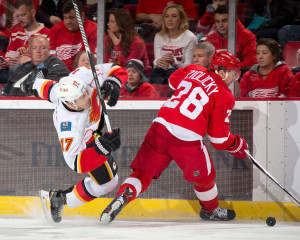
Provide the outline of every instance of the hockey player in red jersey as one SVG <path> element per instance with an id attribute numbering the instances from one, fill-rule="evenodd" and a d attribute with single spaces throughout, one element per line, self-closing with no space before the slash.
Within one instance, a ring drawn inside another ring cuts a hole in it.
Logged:
<path id="1" fill-rule="evenodd" d="M 218 207 L 218 193 L 215 181 L 216 173 L 207 148 L 203 140 L 206 133 L 211 143 L 216 149 L 225 150 L 239 158 L 246 158 L 245 151 L 248 147 L 246 141 L 238 135 L 234 135 L 230 132 L 229 125 L 230 116 L 235 102 L 233 95 L 227 85 L 238 78 L 239 70 L 237 66 L 238 61 L 234 55 L 223 51 L 215 55 L 212 60 L 212 67 L 217 73 L 197 65 L 191 65 L 177 70 L 170 76 L 169 85 L 175 91 L 172 97 L 163 104 L 145 137 L 144 141 L 130 167 L 133 171 L 125 180 L 119 189 L 114 199 L 101 214 L 100 220 L 101 224 L 109 224 L 125 206 L 148 188 L 152 180 L 158 178 L 172 160 L 181 168 L 187 181 L 193 182 L 196 195 L 202 206 L 200 217 L 206 220 L 231 220 L 235 218 L 235 211 Z"/>
<path id="2" fill-rule="evenodd" d="M 21 90 L 51 102 L 56 105 L 53 115 L 53 120 L 58 136 L 62 148 L 62 152 L 66 163 L 71 169 L 78 173 L 88 173 L 89 175 L 67 190 L 51 190 L 49 193 L 42 190 L 40 194 L 46 217 L 55 222 L 60 222 L 64 206 L 66 205 L 70 208 L 74 208 L 108 193 L 117 187 L 118 182 L 117 167 L 116 163 L 110 153 L 120 147 L 120 135 L 119 128 L 113 129 L 112 133 L 104 133 L 101 137 L 99 135 L 103 127 L 104 121 L 102 111 L 102 107 L 98 97 L 94 79 L 91 69 L 86 67 L 81 67 L 72 72 L 68 77 L 61 78 L 59 83 L 53 81 L 40 78 L 37 70 L 30 75 L 21 85 Z M 95 66 L 101 88 L 102 97 L 108 96 L 108 106 L 114 106 L 117 102 L 122 84 L 126 82 L 128 77 L 127 71 L 122 67 L 110 64 L 100 64 Z M 50 200 L 50 211 L 47 207 L 44 199 Z"/>

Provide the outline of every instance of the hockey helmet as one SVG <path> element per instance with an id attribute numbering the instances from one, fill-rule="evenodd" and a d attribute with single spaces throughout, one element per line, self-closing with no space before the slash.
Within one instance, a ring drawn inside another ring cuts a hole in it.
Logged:
<path id="1" fill-rule="evenodd" d="M 220 66 L 221 66 L 225 67 L 228 72 L 231 70 L 237 71 L 236 72 L 236 78 L 237 80 L 240 76 L 240 68 L 239 66 L 240 62 L 238 58 L 228 51 L 223 50 L 218 52 L 212 57 L 211 64 L 211 69 L 215 71 L 216 72 L 218 72 Z"/>
<path id="2" fill-rule="evenodd" d="M 60 100 L 66 104 L 66 102 L 70 102 L 72 104 L 76 106 L 75 100 L 82 96 L 85 93 L 86 89 L 86 84 L 81 80 L 77 78 L 72 77 L 68 76 L 60 79 L 59 83 L 55 90 L 56 94 L 56 95 Z"/>

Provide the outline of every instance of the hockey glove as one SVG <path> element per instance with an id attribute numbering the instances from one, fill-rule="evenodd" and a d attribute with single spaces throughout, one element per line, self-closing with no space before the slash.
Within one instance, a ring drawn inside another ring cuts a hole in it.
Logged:
<path id="1" fill-rule="evenodd" d="M 234 140 L 234 145 L 228 148 L 227 151 L 236 157 L 242 159 L 246 158 L 246 155 L 245 150 L 249 149 L 248 148 L 248 145 L 245 140 L 238 135 L 234 135 L 235 141 Z"/>
<path id="2" fill-rule="evenodd" d="M 112 133 L 104 133 L 102 137 L 97 138 L 94 140 L 95 144 L 95 149 L 98 154 L 103 155 L 108 155 L 113 151 L 114 151 L 119 148 L 121 144 L 120 137 L 120 129 L 118 128 L 116 128 L 112 130 Z"/>
<path id="3" fill-rule="evenodd" d="M 113 106 L 115 106 L 118 100 L 120 94 L 120 90 L 122 86 L 121 82 L 117 77 L 113 76 L 108 76 L 104 81 L 101 87 L 101 94 L 103 98 L 104 98 L 108 97 L 108 101 L 107 104 L 112 107 Z"/>
<path id="4" fill-rule="evenodd" d="M 43 68 L 37 68 L 33 70 L 25 80 L 21 83 L 20 87 L 21 91 L 22 91 L 25 93 L 36 96 L 38 98 L 40 97 L 35 89 L 32 89 L 36 78 L 44 78 L 44 74 L 45 76 L 48 72 L 47 68 L 41 67 Z"/>

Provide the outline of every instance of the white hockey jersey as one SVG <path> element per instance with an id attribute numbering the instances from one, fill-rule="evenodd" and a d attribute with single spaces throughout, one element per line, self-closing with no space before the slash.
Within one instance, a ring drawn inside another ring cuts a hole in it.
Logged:
<path id="1" fill-rule="evenodd" d="M 37 90 L 40 97 L 49 101 L 56 105 L 53 115 L 53 120 L 61 145 L 64 158 L 68 166 L 72 169 L 80 173 L 90 171 L 90 169 L 82 169 L 84 165 L 82 162 L 89 158 L 96 158 L 95 167 L 99 166 L 106 161 L 106 157 L 97 153 L 94 148 L 87 148 L 87 143 L 94 140 L 93 133 L 98 127 L 101 117 L 102 108 L 98 97 L 94 79 L 91 69 L 86 67 L 81 67 L 70 73 L 69 76 L 80 79 L 86 83 L 86 88 L 91 100 L 91 108 L 80 111 L 73 111 L 65 107 L 65 106 L 56 96 L 55 89 L 58 85 L 54 81 L 37 78 L 32 88 Z M 105 78 L 112 75 L 118 77 L 123 83 L 128 80 L 123 77 L 127 75 L 126 70 L 118 66 L 114 66 L 110 63 L 106 64 L 100 64 L 95 66 L 99 81 L 100 86 L 101 86 Z"/>

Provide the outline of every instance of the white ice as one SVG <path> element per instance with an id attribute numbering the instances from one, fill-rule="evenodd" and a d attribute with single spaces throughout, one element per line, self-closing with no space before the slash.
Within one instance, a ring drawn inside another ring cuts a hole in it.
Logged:
<path id="1" fill-rule="evenodd" d="M 99 220 L 96 218 L 71 218 L 63 219 L 61 223 L 53 225 L 49 224 L 43 217 L 28 218 L 4 217 L 0 217 L 0 240 L 35 240 L 37 239 L 42 240 L 51 239 L 62 240 L 70 239 L 91 240 L 95 239 L 104 240 L 132 240 L 136 239 L 143 240 L 175 240 L 173 239 L 190 240 L 194 239 L 201 240 L 234 240 L 239 239 L 248 240 L 252 240 L 256 239 L 261 240 L 300 240 L 300 222 L 278 222 L 273 228 L 266 225 L 265 221 L 246 221 L 236 220 L 228 222 L 222 222 L 190 221 L 184 220 L 170 221 L 120 220 L 117 219 L 109 225 L 103 226 L 99 225 Z"/>

